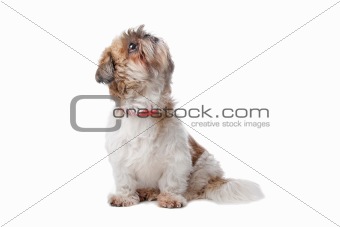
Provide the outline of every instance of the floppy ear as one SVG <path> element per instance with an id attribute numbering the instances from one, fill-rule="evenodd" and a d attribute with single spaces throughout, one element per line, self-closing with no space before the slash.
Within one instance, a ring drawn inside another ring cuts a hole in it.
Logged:
<path id="1" fill-rule="evenodd" d="M 95 77 L 97 82 L 99 83 L 103 83 L 107 84 L 113 81 L 114 79 L 114 64 L 111 53 L 109 48 L 106 48 L 103 53 L 100 61 L 98 69 L 97 69 Z"/>
<path id="2" fill-rule="evenodd" d="M 168 54 L 167 58 L 168 56 L 168 73 L 171 74 L 173 73 L 174 69 L 175 68 L 174 63 L 172 59 L 170 54 Z"/>

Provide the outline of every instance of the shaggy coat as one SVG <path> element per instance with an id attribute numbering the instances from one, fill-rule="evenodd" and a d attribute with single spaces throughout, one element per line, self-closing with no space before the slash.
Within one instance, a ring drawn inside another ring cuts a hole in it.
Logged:
<path id="1" fill-rule="evenodd" d="M 207 198 L 222 203 L 252 201 L 262 198 L 262 193 L 258 185 L 249 181 L 224 178 L 222 169 L 212 155 L 196 142 L 188 133 L 180 121 L 175 117 L 167 117 L 169 110 L 174 108 L 174 103 L 171 94 L 171 79 L 174 67 L 168 47 L 164 41 L 144 31 L 143 25 L 135 29 L 131 29 L 114 39 L 111 45 L 105 49 L 99 62 L 99 67 L 96 74 L 97 81 L 108 85 L 110 93 L 120 110 L 122 124 L 119 130 L 107 133 L 106 138 L 106 145 L 116 185 L 115 193 L 109 195 L 109 203 L 113 206 L 130 206 L 146 200 L 157 200 L 160 207 L 176 208 L 185 206 L 188 200 Z M 109 128 L 115 124 L 115 119 L 111 114 L 109 120 Z M 130 111 L 142 109 L 144 114 L 134 114 Z M 157 108 L 155 112 L 150 111 Z M 153 114 L 159 116 L 154 118 Z"/>

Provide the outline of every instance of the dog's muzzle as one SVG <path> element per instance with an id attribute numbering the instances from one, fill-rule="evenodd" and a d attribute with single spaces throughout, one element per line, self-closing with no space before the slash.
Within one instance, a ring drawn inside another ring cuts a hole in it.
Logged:
<path id="1" fill-rule="evenodd" d="M 107 67 L 103 68 L 99 67 L 96 72 L 95 77 L 96 81 L 99 83 L 109 84 L 110 83 L 113 81 L 114 81 L 114 70 L 113 68 L 109 68 Z"/>

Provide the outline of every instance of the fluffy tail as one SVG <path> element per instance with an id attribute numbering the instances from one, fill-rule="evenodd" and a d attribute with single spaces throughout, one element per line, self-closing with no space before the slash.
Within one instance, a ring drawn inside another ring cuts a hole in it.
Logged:
<path id="1" fill-rule="evenodd" d="M 209 184 L 205 187 L 204 196 L 206 198 L 214 201 L 220 203 L 234 203 L 249 202 L 258 200 L 263 198 L 264 196 L 258 184 L 247 180 L 235 179 L 228 179 L 216 178 L 209 181 Z"/>

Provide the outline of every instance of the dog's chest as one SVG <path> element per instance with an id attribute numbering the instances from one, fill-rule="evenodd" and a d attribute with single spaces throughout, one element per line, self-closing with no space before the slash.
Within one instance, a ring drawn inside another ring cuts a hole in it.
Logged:
<path id="1" fill-rule="evenodd" d="M 134 142 L 130 144 L 130 148 L 128 152 L 129 156 L 128 164 L 129 162 L 129 167 L 134 173 L 139 187 L 156 187 L 158 181 L 162 174 L 164 170 L 164 161 L 165 157 L 163 156 L 161 151 L 158 145 L 155 141 L 148 138 L 137 138 Z"/>
<path id="2" fill-rule="evenodd" d="M 133 170 L 135 174 L 138 186 L 139 187 L 157 187 L 158 182 L 164 170 L 164 167 L 162 157 L 150 146 L 150 150 L 142 149 L 134 150 L 139 153 L 134 158 L 130 159 L 134 161 L 131 162 L 131 167 Z"/>
<path id="3" fill-rule="evenodd" d="M 165 161 L 167 159 L 162 138 L 159 137 L 157 128 L 153 126 L 137 137 L 129 141 L 130 138 L 132 138 L 147 128 L 150 127 L 148 122 L 140 122 L 130 121 L 132 122 L 123 123 L 118 135 L 112 138 L 115 143 L 122 144 L 126 143 L 123 148 L 115 156 L 116 161 L 130 172 L 135 175 L 138 187 L 157 187 L 158 182 L 165 168 Z"/>

